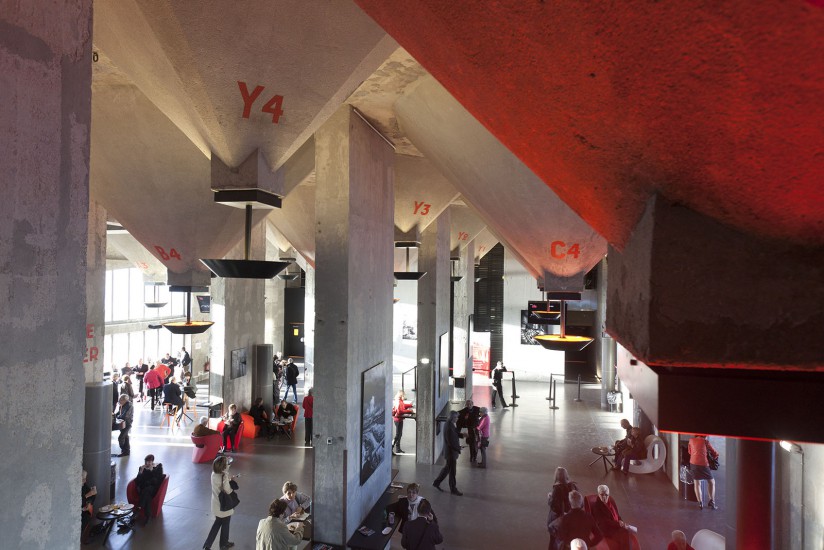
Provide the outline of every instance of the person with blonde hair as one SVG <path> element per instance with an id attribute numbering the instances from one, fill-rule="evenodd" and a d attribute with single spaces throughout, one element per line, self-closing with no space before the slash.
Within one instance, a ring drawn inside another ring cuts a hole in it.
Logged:
<path id="1" fill-rule="evenodd" d="M 220 549 L 224 550 L 232 547 L 235 543 L 228 541 L 230 526 L 230 521 L 235 509 L 221 510 L 219 494 L 222 492 L 228 494 L 234 492 L 233 484 L 237 486 L 229 472 L 230 465 L 228 457 L 221 455 L 213 460 L 211 479 L 211 511 L 215 519 L 203 547 L 204 550 L 211 550 L 211 545 L 220 531 Z"/>

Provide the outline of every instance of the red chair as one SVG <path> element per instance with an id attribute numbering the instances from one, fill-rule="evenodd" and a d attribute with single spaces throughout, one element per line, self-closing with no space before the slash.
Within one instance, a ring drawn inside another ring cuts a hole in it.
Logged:
<path id="1" fill-rule="evenodd" d="M 593 550 L 620 550 L 620 546 L 618 542 L 608 538 L 604 537 L 597 545 L 593 546 Z M 590 515 L 592 507 L 598 500 L 598 495 L 587 495 L 585 498 L 584 510 Z M 629 534 L 630 549 L 635 550 L 639 550 L 642 549 L 635 533 L 631 532 Z"/>
<path id="2" fill-rule="evenodd" d="M 249 414 L 245 413 L 241 413 L 241 417 L 243 422 L 243 429 L 242 433 L 243 437 L 250 438 L 255 438 L 259 436 L 261 426 L 255 425 L 254 420 Z"/>
<path id="3" fill-rule="evenodd" d="M 165 475 L 163 480 L 156 494 L 151 503 L 151 511 L 153 516 L 156 517 L 161 513 L 163 504 L 165 500 L 165 496 L 168 488 L 169 476 Z M 127 486 L 127 498 L 128 502 L 136 506 L 139 504 L 139 496 L 135 479 L 132 479 Z M 141 515 L 145 513 L 145 511 L 141 510 Z"/>
<path id="4" fill-rule="evenodd" d="M 243 434 L 245 422 L 242 420 L 234 437 L 230 439 L 231 446 L 230 444 L 231 449 L 238 450 L 240 447 L 241 439 Z M 222 419 L 217 426 L 217 430 L 222 434 L 225 423 Z"/>
<path id="5" fill-rule="evenodd" d="M 219 434 L 213 434 L 199 437 L 191 434 L 191 440 L 195 446 L 192 453 L 192 463 L 201 463 L 212 462 L 216 457 L 222 444 L 222 436 Z"/>

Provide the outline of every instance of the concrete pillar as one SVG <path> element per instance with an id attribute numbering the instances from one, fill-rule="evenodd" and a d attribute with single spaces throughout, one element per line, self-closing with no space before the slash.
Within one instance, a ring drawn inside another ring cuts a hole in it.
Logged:
<path id="1" fill-rule="evenodd" d="M 606 257 L 598 264 L 597 279 L 597 303 L 596 312 L 595 343 L 597 347 L 596 356 L 596 370 L 601 379 L 601 408 L 608 410 L 607 394 L 615 389 L 616 367 L 616 342 L 607 334 L 606 329 L 607 292 L 608 265 Z"/>
<path id="2" fill-rule="evenodd" d="M 236 404 L 239 410 L 248 410 L 251 405 L 253 391 L 254 345 L 264 343 L 265 308 L 264 301 L 264 281 L 255 279 L 213 279 L 211 290 L 212 298 L 212 319 L 215 323 L 210 330 L 212 341 L 212 351 L 210 383 L 210 394 L 223 400 L 225 407 L 232 403 Z M 265 225 L 261 222 L 252 228 L 250 253 L 252 258 L 264 257 L 265 235 Z M 244 350 L 246 354 L 247 374 L 234 379 L 231 378 L 231 364 L 233 350 Z M 244 244 L 241 240 L 226 257 L 235 258 L 242 257 Z"/>
<path id="3" fill-rule="evenodd" d="M 315 136 L 317 185 L 316 190 L 315 354 L 315 448 L 313 515 L 315 519 L 314 541 L 343 545 L 387 487 L 391 472 L 391 417 L 393 236 L 393 148 L 347 105 L 336 112 Z M 370 446 L 366 449 L 380 459 L 368 479 L 361 479 L 363 385 L 365 372 L 377 368 L 378 378 L 370 392 L 377 408 L 383 407 L 383 423 L 374 425 L 369 435 Z"/>
<path id="4" fill-rule="evenodd" d="M 85 395 L 83 466 L 88 472 L 87 484 L 98 487 L 98 495 L 95 501 L 96 509 L 110 502 L 109 486 L 111 479 L 111 435 L 112 383 L 103 381 L 104 364 L 103 353 L 105 330 L 105 282 L 107 241 L 106 234 L 107 212 L 99 203 L 92 201 L 89 206 L 86 281 L 86 351 L 83 361 L 86 386 Z"/>
<path id="5" fill-rule="evenodd" d="M 304 363 L 305 385 L 306 389 L 313 387 L 314 381 L 315 333 L 315 269 L 307 263 L 305 271 L 305 290 L 304 299 L 305 305 L 304 312 Z"/>
<path id="6" fill-rule="evenodd" d="M 773 548 L 773 525 L 775 466 L 776 443 L 744 439 L 738 439 L 736 467 L 737 483 L 735 516 L 736 520 L 736 531 L 735 548 L 742 550 L 756 548 L 766 549 Z"/>
<path id="7" fill-rule="evenodd" d="M 5 3 L 0 15 L 0 72 L 3 76 L 3 104 L 0 108 L 0 168 L 4 200 L 0 202 L 0 331 L 0 438 L 5 444 L 0 476 L 5 481 L 3 491 L 4 512 L 0 516 L 3 548 L 50 549 L 77 548 L 80 532 L 78 506 L 80 499 L 85 375 L 82 361 L 86 344 L 86 267 L 91 86 L 91 0 L 70 0 L 50 7 L 49 17 L 39 17 L 15 3 Z M 49 381 L 48 388 L 35 381 Z"/>
<path id="8" fill-rule="evenodd" d="M 450 222 L 448 209 L 423 231 L 418 264 L 418 269 L 428 274 L 418 281 L 418 313 L 416 419 L 416 463 L 433 465 L 442 452 L 443 440 L 437 436 L 436 418 L 449 403 L 448 380 L 448 364 L 441 365 L 442 334 L 448 334 L 442 341 L 448 345 L 450 280 L 449 239 Z"/>
<path id="9" fill-rule="evenodd" d="M 271 411 L 273 404 L 273 393 L 272 395 L 273 377 L 272 363 L 273 355 L 273 348 L 271 344 L 258 344 L 254 346 L 254 388 L 252 394 L 254 399 L 258 397 L 262 397 L 264 406 L 267 411 Z"/>
<path id="10" fill-rule="evenodd" d="M 275 353 L 283 351 L 284 344 L 283 340 L 284 334 L 284 295 L 285 281 L 277 277 L 265 281 L 265 319 L 264 342 L 273 345 L 273 349 Z M 281 254 L 280 250 L 267 239 L 266 244 L 266 259 L 269 261 L 277 261 Z"/>
<path id="11" fill-rule="evenodd" d="M 455 274 L 464 277 L 459 281 L 452 283 L 454 291 L 453 302 L 453 343 L 452 356 L 454 372 L 456 377 L 465 377 L 466 383 L 463 394 L 465 400 L 472 397 L 472 370 L 471 355 L 468 351 L 468 344 L 470 337 L 468 332 L 469 324 L 468 316 L 474 311 L 474 277 L 470 278 L 467 272 L 474 269 L 474 249 L 470 250 L 471 244 L 459 251 L 460 262 L 453 262 Z"/>

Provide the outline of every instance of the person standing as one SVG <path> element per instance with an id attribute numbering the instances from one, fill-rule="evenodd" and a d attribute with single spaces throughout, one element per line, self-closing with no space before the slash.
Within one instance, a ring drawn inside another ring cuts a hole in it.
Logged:
<path id="1" fill-rule="evenodd" d="M 430 503 L 423 499 L 418 508 L 418 517 L 408 522 L 403 533 L 401 544 L 404 549 L 415 550 L 437 550 L 435 545 L 443 543 L 443 537 L 439 530 L 438 524 L 431 509 Z"/>
<path id="2" fill-rule="evenodd" d="M 480 468 L 486 468 L 487 464 L 487 458 L 486 451 L 489 445 L 490 431 L 490 420 L 488 414 L 488 409 L 485 407 L 480 407 L 480 419 L 478 425 L 479 439 L 480 437 L 479 446 L 482 459 L 478 466 Z"/>
<path id="3" fill-rule="evenodd" d="M 140 358 L 134 370 L 139 385 L 138 392 L 140 400 L 142 400 L 145 398 L 144 387 L 144 377 L 146 373 L 149 369 L 147 364 L 144 363 L 142 358 Z"/>
<path id="4" fill-rule="evenodd" d="M 120 387 L 120 394 L 125 395 L 129 397 L 132 402 L 135 396 L 133 389 L 132 383 L 129 375 L 124 375 L 122 379 L 122 383 Z"/>
<path id="5" fill-rule="evenodd" d="M 112 411 L 114 412 L 117 407 L 120 394 L 119 387 L 120 374 L 115 371 L 112 375 Z"/>
<path id="6" fill-rule="evenodd" d="M 502 386 L 502 381 L 503 373 L 508 371 L 507 369 L 499 359 L 496 366 L 493 370 L 493 380 L 494 392 L 492 398 L 492 407 L 495 408 L 495 399 L 496 395 L 500 398 L 501 404 L 504 409 L 509 407 L 504 398 Z"/>
<path id="7" fill-rule="evenodd" d="M 547 501 L 549 508 L 547 523 L 548 530 L 554 520 L 555 520 L 571 510 L 569 495 L 571 491 L 578 490 L 577 484 L 571 480 L 567 470 L 563 467 L 557 467 L 555 472 L 554 483 L 552 489 L 547 496 Z"/>
<path id="8" fill-rule="evenodd" d="M 191 357 L 184 346 L 183 348 L 182 346 L 180 354 L 181 358 L 180 359 L 180 363 L 184 370 L 184 371 L 188 371 L 191 364 Z"/>
<path id="9" fill-rule="evenodd" d="M 477 454 L 478 436 L 477 432 L 480 413 L 480 409 L 474 405 L 472 400 L 468 399 L 464 408 L 459 411 L 457 426 L 459 430 L 466 428 L 467 432 L 465 437 L 469 450 L 469 457 L 470 463 L 474 465 L 477 459 Z"/>
<path id="10" fill-rule="evenodd" d="M 450 411 L 448 421 L 444 430 L 444 443 L 446 463 L 433 483 L 435 488 L 441 491 L 440 484 L 448 474 L 450 490 L 452 494 L 459 496 L 464 494 L 457 489 L 456 482 L 456 470 L 457 460 L 460 454 L 460 435 L 457 426 L 458 411 Z"/>
<path id="11" fill-rule="evenodd" d="M 293 392 L 293 402 L 297 402 L 296 386 L 299 373 L 298 367 L 294 364 L 293 360 L 289 357 L 286 367 L 285 375 L 286 377 L 286 390 L 283 399 L 285 400 L 288 396 L 289 389 L 291 388 Z"/>
<path id="12" fill-rule="evenodd" d="M 112 456 L 119 457 L 129 456 L 130 452 L 130 445 L 129 432 L 132 426 L 134 411 L 128 396 L 122 394 L 119 398 L 119 408 L 114 417 L 114 423 L 116 428 L 120 430 L 120 434 L 118 438 L 118 442 L 121 452 Z"/>
<path id="13" fill-rule="evenodd" d="M 305 446 L 312 446 L 313 432 L 313 405 L 314 401 L 313 392 L 313 388 L 308 388 L 307 393 L 302 402 L 304 420 L 305 422 Z"/>
<path id="14" fill-rule="evenodd" d="M 215 518 L 207 538 L 203 546 L 203 550 L 211 550 L 211 545 L 220 531 L 220 549 L 223 550 L 233 547 L 234 543 L 229 541 L 230 521 L 234 511 L 233 509 L 222 511 L 221 509 L 219 496 L 221 492 L 228 494 L 232 494 L 233 490 L 230 482 L 234 476 L 229 476 L 229 469 L 230 467 L 228 457 L 221 455 L 216 458 L 213 462 L 211 478 L 211 511 Z"/>
<path id="15" fill-rule="evenodd" d="M 392 450 L 393 454 L 403 454 L 404 452 L 400 446 L 402 435 L 404 418 L 414 413 L 413 406 L 405 401 L 405 393 L 401 390 L 396 395 L 392 411 L 393 421 L 395 428 L 395 436 L 392 443 Z"/>
<path id="16" fill-rule="evenodd" d="M 153 365 L 145 375 L 144 380 L 148 393 L 151 399 L 151 407 L 154 411 L 156 403 L 159 399 L 158 394 L 163 385 L 163 378 L 157 370 L 157 366 Z"/>
<path id="17" fill-rule="evenodd" d="M 689 440 L 688 447 L 690 458 L 690 471 L 692 472 L 694 480 L 694 489 L 699 505 L 699 509 L 703 509 L 702 480 L 706 480 L 708 483 L 709 508 L 714 509 L 718 509 L 715 500 L 715 481 L 712 474 L 707 456 L 708 452 L 712 456 L 717 459 L 719 454 L 712 446 L 707 439 L 705 435 L 696 435 Z"/>

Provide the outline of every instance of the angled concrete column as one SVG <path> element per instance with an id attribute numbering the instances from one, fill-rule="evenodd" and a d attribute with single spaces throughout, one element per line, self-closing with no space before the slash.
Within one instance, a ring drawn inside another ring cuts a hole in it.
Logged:
<path id="1" fill-rule="evenodd" d="M 5 444 L 0 476 L 4 480 L 3 499 L 6 507 L 0 515 L 3 548 L 42 550 L 78 548 L 80 533 L 80 498 L 85 379 L 83 361 L 86 344 L 86 254 L 88 235 L 89 194 L 88 190 L 91 83 L 92 10 L 90 0 L 70 0 L 51 6 L 45 18 L 17 3 L 4 3 L 0 13 L 0 66 L 3 102 L 0 108 L 0 167 L 3 195 L 0 207 L 0 345 L 0 438 Z"/>
<path id="2" fill-rule="evenodd" d="M 416 463 L 433 465 L 442 452 L 443 440 L 437 433 L 437 416 L 449 402 L 448 379 L 448 361 L 441 365 L 441 336 L 449 331 L 450 266 L 449 235 L 450 228 L 449 211 L 445 211 L 423 231 L 419 255 L 418 270 L 428 272 L 418 283 L 418 333 L 417 348 L 418 358 L 416 407 Z"/>
<path id="3" fill-rule="evenodd" d="M 103 380 L 103 348 L 105 332 L 105 284 L 107 237 L 106 232 L 107 213 L 103 207 L 93 201 L 89 204 L 86 280 L 86 350 L 83 360 L 85 376 L 85 400 L 83 466 L 88 472 L 87 484 L 98 487 L 98 495 L 94 503 L 96 508 L 110 503 L 111 459 L 111 430 L 110 415 L 112 411 L 112 382 Z"/>
<path id="4" fill-rule="evenodd" d="M 390 482 L 392 336 L 393 186 L 393 149 L 347 105 L 337 111 L 315 136 L 317 176 L 316 203 L 315 341 L 315 449 L 313 510 L 315 541 L 341 545 L 345 543 Z M 366 452 L 378 460 L 368 479 L 361 480 L 363 373 L 374 367 L 385 384 L 383 396 L 375 395 L 375 407 L 383 407 L 382 422 L 374 425 L 367 438 Z"/>
<path id="5" fill-rule="evenodd" d="M 284 295 L 285 281 L 277 277 L 265 281 L 265 323 L 264 338 L 265 342 L 273 345 L 273 350 L 275 354 L 283 351 L 284 321 Z M 278 248 L 267 237 L 266 248 L 266 260 L 271 261 L 277 261 L 282 254 Z"/>
<path id="6" fill-rule="evenodd" d="M 472 379 L 472 364 L 471 353 L 468 353 L 468 344 L 470 340 L 468 316 L 474 311 L 474 246 L 472 242 L 460 250 L 460 259 L 456 266 L 456 275 L 463 276 L 461 280 L 453 283 L 454 294 L 453 303 L 453 340 L 454 344 L 452 352 L 453 364 L 455 376 L 465 376 L 465 398 L 471 398 L 473 392 Z"/>
<path id="7" fill-rule="evenodd" d="M 304 367 L 306 390 L 314 385 L 315 335 L 315 269 L 307 263 L 305 268 L 304 323 Z"/>
<path id="8" fill-rule="evenodd" d="M 597 267 L 597 297 L 595 339 L 594 345 L 597 345 L 596 358 L 596 367 L 597 373 L 601 378 L 601 408 L 607 410 L 609 406 L 607 398 L 609 392 L 615 390 L 616 366 L 616 344 L 614 339 L 610 337 L 606 330 L 607 290 L 608 266 L 607 259 L 603 258 Z"/>

